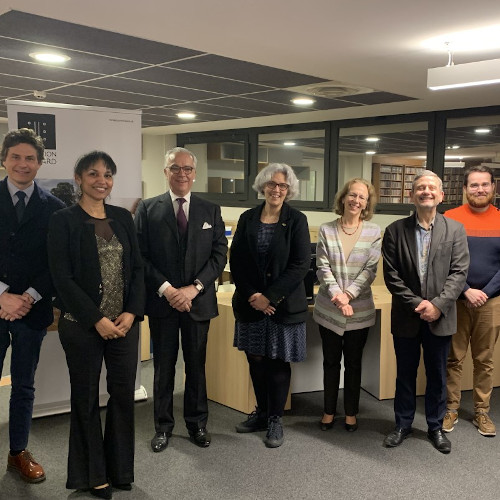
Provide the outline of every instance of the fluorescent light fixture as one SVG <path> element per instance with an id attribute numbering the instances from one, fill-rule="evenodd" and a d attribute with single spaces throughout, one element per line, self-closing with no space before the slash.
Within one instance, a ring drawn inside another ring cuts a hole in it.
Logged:
<path id="1" fill-rule="evenodd" d="M 302 97 L 298 98 L 294 98 L 291 102 L 296 105 L 301 106 L 307 106 L 312 105 L 315 101 L 314 99 L 306 97 Z"/>
<path id="2" fill-rule="evenodd" d="M 427 87 L 432 90 L 440 90 L 465 87 L 494 84 L 500 83 L 500 59 L 488 60 L 428 69 Z"/>
<path id="3" fill-rule="evenodd" d="M 491 131 L 491 129 L 483 127 L 482 128 L 478 128 L 473 131 L 477 134 L 489 134 Z"/>
<path id="4" fill-rule="evenodd" d="M 368 155 L 372 155 L 376 154 L 376 151 L 370 150 L 368 151 L 367 151 L 364 153 Z"/>
<path id="5" fill-rule="evenodd" d="M 465 166 L 465 162 L 461 161 L 445 161 L 444 166 L 444 168 L 464 168 Z"/>
<path id="6" fill-rule="evenodd" d="M 194 119 L 196 116 L 196 114 L 191 112 L 178 112 L 176 116 L 181 119 Z"/>
<path id="7" fill-rule="evenodd" d="M 291 141 L 285 141 L 283 144 L 286 146 L 295 146 L 296 144 L 295 142 Z"/>
<path id="8" fill-rule="evenodd" d="M 453 144 L 455 145 L 450 145 L 446 146 L 446 149 L 451 150 L 455 150 L 460 148 L 461 147 L 457 144 Z"/>
<path id="9" fill-rule="evenodd" d="M 70 60 L 71 57 L 53 52 L 32 52 L 29 56 L 39 62 L 54 63 L 63 63 Z"/>
<path id="10" fill-rule="evenodd" d="M 366 136 L 365 141 L 373 143 L 377 142 L 381 139 L 380 138 L 373 136 L 369 136 L 371 137 L 367 137 Z"/>

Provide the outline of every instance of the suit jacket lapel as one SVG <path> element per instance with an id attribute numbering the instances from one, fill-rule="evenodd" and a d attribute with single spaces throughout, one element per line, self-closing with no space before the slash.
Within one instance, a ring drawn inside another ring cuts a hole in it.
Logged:
<path id="1" fill-rule="evenodd" d="M 417 254 L 416 233 L 416 213 L 414 216 L 405 220 L 404 227 L 404 236 L 407 244 L 408 250 L 412 263 L 418 276 L 418 258 Z"/>
<path id="2" fill-rule="evenodd" d="M 437 213 L 434 221 L 434 225 L 432 231 L 432 235 L 430 247 L 429 252 L 429 262 L 432 262 L 443 237 L 445 232 L 445 225 L 443 220 L 443 216 L 441 214 Z"/>
<path id="3" fill-rule="evenodd" d="M 163 219 L 170 229 L 175 236 L 179 239 L 178 231 L 177 227 L 177 223 L 173 206 L 173 202 L 169 192 L 167 192 L 160 201 L 162 207 Z"/>
<path id="4" fill-rule="evenodd" d="M 15 224 L 17 224 L 17 218 L 13 202 L 9 191 L 7 185 L 7 180 L 5 179 L 0 182 L 0 202 L 5 211 L 9 221 L 15 221 Z M 9 223 L 13 225 L 13 222 Z"/>

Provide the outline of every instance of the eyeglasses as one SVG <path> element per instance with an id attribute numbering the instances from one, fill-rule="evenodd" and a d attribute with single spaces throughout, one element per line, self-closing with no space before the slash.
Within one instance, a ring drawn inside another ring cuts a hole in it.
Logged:
<path id="1" fill-rule="evenodd" d="M 357 195 L 356 193 L 348 193 L 348 198 L 355 200 L 359 198 L 360 201 L 363 202 L 367 202 L 368 200 L 365 196 L 361 195 Z"/>
<path id="2" fill-rule="evenodd" d="M 185 166 L 181 167 L 176 165 L 172 165 L 168 167 L 167 168 L 174 174 L 178 174 L 182 171 L 184 173 L 188 175 L 192 173 L 195 168 L 191 166 Z"/>
<path id="3" fill-rule="evenodd" d="M 468 187 L 469 190 L 474 191 L 479 190 L 480 188 L 485 191 L 489 190 L 492 186 L 492 183 L 486 182 L 481 184 L 475 183 L 470 184 Z"/>
<path id="4" fill-rule="evenodd" d="M 288 184 L 284 183 L 277 183 L 273 181 L 268 181 L 266 184 L 266 185 L 270 190 L 274 190 L 278 185 L 280 191 L 286 191 L 288 190 L 290 186 Z"/>

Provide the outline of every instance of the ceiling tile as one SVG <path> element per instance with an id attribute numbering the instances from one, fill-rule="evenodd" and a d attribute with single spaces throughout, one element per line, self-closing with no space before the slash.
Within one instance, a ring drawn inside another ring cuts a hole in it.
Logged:
<path id="1" fill-rule="evenodd" d="M 20 32 L 25 40 L 37 43 L 51 45 L 98 54 L 102 54 L 125 59 L 157 64 L 193 56 L 202 52 L 102 30 L 16 11 L 10 11 L 0 16 L 0 33 L 4 36 L 15 38 L 20 38 Z M 29 25 L 29 29 L 19 29 Z"/>
<path id="2" fill-rule="evenodd" d="M 157 82 L 172 85 L 188 88 L 209 91 L 221 94 L 241 94 L 263 90 L 262 86 L 252 84 L 238 81 L 204 75 L 162 67 L 157 67 L 135 71 L 128 74 L 127 77 L 153 82 Z"/>
<path id="3" fill-rule="evenodd" d="M 208 75 L 212 75 L 278 88 L 297 86 L 328 81 L 324 79 L 262 65 L 210 54 L 206 54 L 192 59 L 168 64 L 169 67 L 181 69 L 201 73 Z"/>

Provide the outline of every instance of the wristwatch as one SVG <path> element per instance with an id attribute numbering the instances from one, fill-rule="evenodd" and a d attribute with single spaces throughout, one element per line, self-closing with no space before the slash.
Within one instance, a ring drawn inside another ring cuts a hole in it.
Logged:
<path id="1" fill-rule="evenodd" d="M 196 289 L 197 289 L 199 293 L 202 293 L 204 289 L 204 285 L 202 284 L 200 280 L 196 279 L 195 281 L 194 279 L 194 285 Z"/>

